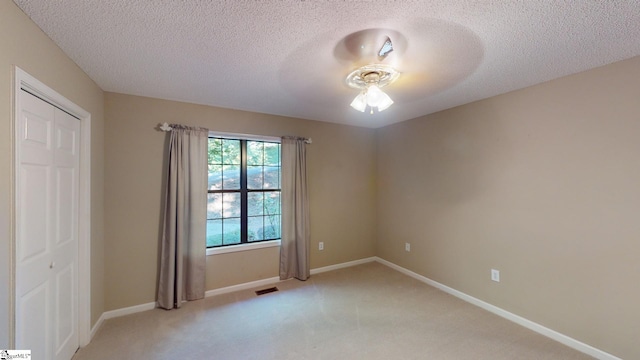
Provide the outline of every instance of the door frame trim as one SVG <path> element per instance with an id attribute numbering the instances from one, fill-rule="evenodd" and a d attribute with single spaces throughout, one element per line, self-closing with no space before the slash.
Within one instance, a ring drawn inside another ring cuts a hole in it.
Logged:
<path id="1" fill-rule="evenodd" d="M 13 187 L 12 237 L 11 250 L 11 267 L 12 271 L 10 291 L 10 343 L 15 349 L 16 311 L 15 305 L 16 297 L 16 255 L 17 227 L 16 218 L 18 203 L 18 195 L 16 189 L 19 174 L 18 151 L 18 136 L 21 98 L 24 94 L 24 89 L 68 113 L 80 120 L 80 151 L 78 221 L 78 325 L 79 347 L 86 346 L 90 340 L 91 318 L 91 192 L 91 114 L 23 70 L 17 66 L 14 66 L 14 94 L 13 99 L 14 111 L 13 142 L 14 146 Z"/>

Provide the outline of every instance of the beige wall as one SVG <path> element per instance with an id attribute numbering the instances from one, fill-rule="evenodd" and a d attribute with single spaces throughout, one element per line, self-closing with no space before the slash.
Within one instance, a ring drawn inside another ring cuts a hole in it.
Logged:
<path id="1" fill-rule="evenodd" d="M 623 358 L 640 358 L 638 339 L 640 332 L 640 57 L 629 60 L 378 130 L 378 256 L 439 282 Z M 501 283 L 490 282 L 490 268 L 501 270 Z M 411 252 L 404 252 L 404 242 L 411 242 Z"/>
<path id="2" fill-rule="evenodd" d="M 155 301 L 158 242 L 165 134 L 153 129 L 163 121 L 205 126 L 213 130 L 276 136 L 285 134 L 312 137 L 315 142 L 308 147 L 312 222 L 312 269 L 376 255 L 447 285 L 623 358 L 640 358 L 636 340 L 640 327 L 640 240 L 640 159 L 640 57 L 374 131 L 366 129 L 124 95 L 103 92 L 9 0 L 0 2 L 0 234 L 0 282 L 2 289 L 10 289 L 11 276 L 12 228 L 12 65 L 17 65 L 92 114 L 92 280 L 91 307 L 93 324 L 104 311 Z M 207 257 L 207 290 L 277 276 L 278 248 L 273 248 Z M 10 314 L 10 291 L 0 291 L 0 348 L 9 348 Z M 496 284 L 488 279 L 491 267 L 501 270 L 502 281 Z M 325 251 L 317 251 L 317 242 L 325 241 Z M 411 242 L 412 252 L 404 252 L 404 242 Z M 106 180 L 103 201 L 103 175 Z"/>
<path id="3" fill-rule="evenodd" d="M 108 125 L 105 130 L 105 244 L 106 268 L 105 309 L 111 310 L 155 301 L 163 176 L 163 162 L 166 134 L 155 129 L 159 123 L 166 122 L 207 127 L 215 131 L 275 136 L 292 135 L 311 137 L 314 142 L 308 148 L 308 171 L 310 194 L 311 230 L 311 267 L 316 268 L 373 256 L 375 243 L 375 130 L 368 129 L 169 101 L 111 93 L 105 93 L 105 118 Z M 279 248 L 269 248 L 221 255 L 209 256 L 207 260 L 207 290 L 278 276 Z M 318 241 L 324 241 L 326 250 L 319 252 L 317 248 Z"/>
<path id="4" fill-rule="evenodd" d="M 92 194 L 91 245 L 92 249 L 91 266 L 92 274 L 91 301 L 92 325 L 103 312 L 103 263 L 102 258 L 103 236 L 103 184 L 102 180 L 103 168 L 103 94 L 100 88 L 80 69 L 11 1 L 0 1 L 0 244 L 0 337 L 0 348 L 10 348 L 9 343 L 10 321 L 12 317 L 9 303 L 10 297 L 11 266 L 10 257 L 13 240 L 12 221 L 13 153 L 13 109 L 13 65 L 18 66 L 92 114 L 92 162 L 91 177 Z"/>

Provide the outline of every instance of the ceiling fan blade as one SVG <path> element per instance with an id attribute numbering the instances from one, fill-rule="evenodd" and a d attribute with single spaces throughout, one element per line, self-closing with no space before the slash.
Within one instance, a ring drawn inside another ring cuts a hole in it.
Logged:
<path id="1" fill-rule="evenodd" d="M 386 40 L 378 52 L 378 56 L 380 59 L 384 59 L 389 53 L 393 51 L 393 46 L 390 38 L 388 37 L 387 36 Z"/>

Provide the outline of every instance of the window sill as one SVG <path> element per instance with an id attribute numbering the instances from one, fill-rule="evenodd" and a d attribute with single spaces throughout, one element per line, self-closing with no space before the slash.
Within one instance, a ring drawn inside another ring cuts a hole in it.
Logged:
<path id="1" fill-rule="evenodd" d="M 274 240 L 270 241 L 265 241 L 257 243 L 249 244 L 234 245 L 216 248 L 209 248 L 205 251 L 207 256 L 244 251 L 253 250 L 272 247 L 279 247 L 281 243 L 281 240 Z"/>

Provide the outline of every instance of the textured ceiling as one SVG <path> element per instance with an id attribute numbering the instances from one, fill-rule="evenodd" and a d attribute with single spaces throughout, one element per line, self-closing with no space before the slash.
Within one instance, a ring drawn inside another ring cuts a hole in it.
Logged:
<path id="1" fill-rule="evenodd" d="M 14 0 L 17 4 L 47 34 L 105 91 L 161 98 L 257 112 L 369 127 L 384 126 L 635 56 L 640 55 L 640 6 L 637 0 L 445 0 L 417 1 L 209 0 Z M 374 55 L 387 35 L 393 40 L 395 50 L 382 62 L 395 66 L 402 74 L 399 80 L 383 89 L 396 101 L 387 111 L 373 114 L 357 112 L 348 106 L 358 92 L 345 86 L 344 78 L 358 66 L 377 61 Z"/>

